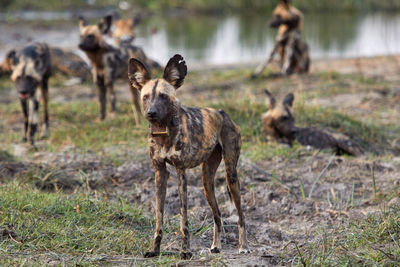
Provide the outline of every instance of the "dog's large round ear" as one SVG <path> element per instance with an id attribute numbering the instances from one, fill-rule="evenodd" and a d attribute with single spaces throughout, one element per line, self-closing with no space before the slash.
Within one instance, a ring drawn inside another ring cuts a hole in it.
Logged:
<path id="1" fill-rule="evenodd" d="M 79 16 L 79 25 L 81 30 L 82 28 L 87 26 L 88 25 L 88 21 L 82 16 Z"/>
<path id="2" fill-rule="evenodd" d="M 286 95 L 283 101 L 283 105 L 287 106 L 292 107 L 294 99 L 294 97 L 293 93 L 288 93 L 290 94 Z"/>
<path id="3" fill-rule="evenodd" d="M 182 85 L 185 77 L 187 73 L 187 68 L 186 63 L 184 59 L 181 55 L 177 54 L 176 54 L 169 60 L 166 67 L 165 68 L 163 78 L 177 89 Z"/>
<path id="4" fill-rule="evenodd" d="M 98 27 L 101 33 L 103 34 L 107 34 L 109 31 L 111 27 L 112 23 L 112 16 L 110 15 L 108 15 L 101 19 L 102 20 L 98 23 Z"/>
<path id="5" fill-rule="evenodd" d="M 6 56 L 6 60 L 11 66 L 13 65 L 17 65 L 18 63 L 17 53 L 16 50 L 12 49 L 14 50 L 12 50 L 8 52 L 7 52 Z"/>
<path id="6" fill-rule="evenodd" d="M 264 89 L 264 93 L 267 95 L 266 102 L 268 109 L 270 109 L 272 110 L 274 107 L 275 109 L 276 101 L 273 95 L 266 89 Z"/>
<path id="7" fill-rule="evenodd" d="M 128 72 L 128 76 L 129 80 L 133 87 L 140 91 L 145 84 L 151 79 L 151 73 L 143 63 L 138 60 L 134 58 L 129 59 Z"/>

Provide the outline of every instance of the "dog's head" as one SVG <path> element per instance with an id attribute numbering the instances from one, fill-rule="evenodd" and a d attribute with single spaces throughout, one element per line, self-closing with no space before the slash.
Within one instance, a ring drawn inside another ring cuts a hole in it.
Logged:
<path id="1" fill-rule="evenodd" d="M 294 118 L 291 111 L 294 99 L 294 94 L 290 93 L 286 96 L 282 102 L 277 102 L 273 95 L 267 90 L 264 90 L 267 96 L 266 101 L 268 108 L 268 112 L 263 115 L 263 123 L 264 131 L 268 136 L 272 137 L 281 141 L 286 140 L 290 145 L 295 137 L 296 130 Z"/>
<path id="2" fill-rule="evenodd" d="M 165 68 L 163 78 L 161 79 L 151 79 L 151 74 L 147 67 L 137 59 L 131 58 L 129 62 L 128 75 L 130 81 L 133 87 L 140 91 L 140 95 L 144 114 L 147 120 L 152 123 L 165 124 L 170 117 L 175 113 L 178 101 L 176 97 L 176 90 L 182 85 L 187 72 L 187 67 L 182 55 L 176 55 L 170 59 Z"/>
<path id="3" fill-rule="evenodd" d="M 134 40 L 135 36 L 135 35 L 134 31 L 136 26 L 140 23 L 141 17 L 139 14 L 132 19 L 122 19 L 118 20 L 114 23 L 114 27 L 113 31 L 112 36 L 115 40 L 117 43 L 122 42 L 130 42 Z"/>
<path id="4" fill-rule="evenodd" d="M 20 97 L 23 100 L 34 95 L 37 86 L 42 82 L 43 74 L 46 70 L 46 68 L 49 63 L 49 59 L 43 51 L 40 50 L 44 48 L 39 45 L 30 45 L 16 53 L 15 51 L 11 51 L 8 55 L 12 70 L 11 79 L 14 81 Z"/>
<path id="5" fill-rule="evenodd" d="M 110 29 L 112 22 L 112 16 L 107 16 L 100 20 L 101 21 L 97 24 L 90 25 L 85 18 L 81 16 L 79 19 L 80 33 L 80 37 L 79 48 L 87 52 L 95 52 L 101 48 L 105 46 L 106 43 L 103 37 L 103 35 L 108 33 Z"/>

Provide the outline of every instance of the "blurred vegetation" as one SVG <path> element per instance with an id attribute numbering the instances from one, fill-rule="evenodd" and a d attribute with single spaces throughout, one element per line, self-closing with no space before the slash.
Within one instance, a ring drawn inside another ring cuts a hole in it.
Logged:
<path id="1" fill-rule="evenodd" d="M 252 10 L 250 11 L 271 9 L 277 4 L 277 0 L 266 1 L 264 0 L 127 0 L 127 2 L 136 7 L 140 7 L 144 9 L 156 10 L 160 10 L 172 8 L 180 8 L 199 11 L 235 11 Z M 340 1 L 324 0 L 294 0 L 292 3 L 302 10 L 339 11 L 375 10 L 379 9 L 386 10 L 391 10 L 400 9 L 400 1 L 396 0 L 344 0 Z M 98 7 L 113 6 L 117 6 L 123 1 L 107 0 L 66 0 L 62 1 L 44 0 L 0 0 L 0 5 L 3 9 L 14 10 L 24 9 L 41 10 L 61 10 L 65 9 Z"/>

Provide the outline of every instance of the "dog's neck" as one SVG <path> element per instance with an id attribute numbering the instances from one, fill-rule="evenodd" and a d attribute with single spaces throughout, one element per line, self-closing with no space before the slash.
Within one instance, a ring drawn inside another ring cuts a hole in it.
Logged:
<path id="1" fill-rule="evenodd" d="M 178 135 L 180 129 L 179 124 L 180 126 L 180 118 L 179 114 L 173 114 L 175 115 L 169 117 L 165 122 L 157 123 L 152 123 L 150 122 L 149 128 L 149 132 L 150 138 L 155 139 L 156 143 L 162 146 L 169 146 L 167 147 L 173 146 L 176 140 L 176 136 Z"/>

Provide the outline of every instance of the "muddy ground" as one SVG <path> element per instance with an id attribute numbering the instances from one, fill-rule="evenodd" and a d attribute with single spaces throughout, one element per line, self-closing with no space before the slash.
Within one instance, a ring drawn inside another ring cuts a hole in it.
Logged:
<path id="1" fill-rule="evenodd" d="M 378 213 L 389 205 L 400 205 L 400 157 L 398 151 L 399 137 L 394 136 L 389 142 L 394 145 L 391 151 L 357 157 L 338 156 L 304 147 L 298 147 L 288 156 L 279 155 L 271 158 L 254 160 L 242 154 L 238 168 L 240 172 L 242 201 L 246 217 L 248 237 L 252 252 L 248 255 L 237 255 L 237 218 L 234 206 L 230 203 L 226 188 L 223 165 L 219 167 L 216 177 L 216 192 L 225 227 L 221 255 L 210 255 L 207 251 L 212 241 L 212 217 L 203 193 L 199 167 L 189 171 L 189 204 L 191 225 L 201 225 L 198 229 L 192 229 L 192 248 L 195 253 L 193 261 L 180 263 L 191 265 L 219 264 L 229 266 L 266 266 L 287 265 L 298 262 L 298 248 L 319 240 L 325 234 L 332 234 L 331 230 L 372 213 Z M 72 192 L 78 185 L 92 191 L 102 190 L 112 199 L 124 198 L 128 203 L 135 203 L 151 216 L 154 209 L 153 172 L 146 148 L 131 147 L 128 143 L 105 147 L 100 154 L 67 145 L 59 151 L 51 152 L 41 149 L 34 153 L 27 146 L 16 143 L 6 145 L 11 154 L 7 160 L 0 161 L 1 177 L 12 177 L 30 169 L 55 171 L 50 184 L 38 180 L 47 191 L 51 186 L 62 187 Z M 279 96 L 292 92 L 308 105 L 328 106 L 362 121 L 378 120 L 383 123 L 400 122 L 400 56 L 322 61 L 314 62 L 311 74 L 286 78 L 266 74 L 256 81 Z M 256 102 L 263 102 L 262 90 L 251 89 L 243 84 L 243 78 L 229 81 L 207 88 L 207 69 L 201 82 L 188 81 L 179 91 L 179 97 L 182 102 L 194 103 L 193 99 L 214 101 L 216 97 L 232 96 L 248 98 Z M 51 102 L 60 104 L 70 101 L 97 101 L 92 85 L 69 85 L 67 94 L 61 85 L 51 91 Z M 325 84 L 326 88 L 320 88 L 320 80 L 326 75 L 336 74 L 360 75 L 368 79 L 381 81 L 382 86 L 360 87 L 349 79 L 342 80 L 344 91 L 327 94 L 330 84 Z M 176 175 L 171 167 L 172 176 L 169 180 L 166 207 L 166 221 L 178 227 L 179 202 Z M 179 236 L 171 231 L 162 242 L 162 251 L 179 251 Z M 11 129 L 17 133 L 23 127 L 17 113 L 14 118 L 1 118 L 0 130 Z M 122 255 L 109 258 L 111 264 L 127 265 L 147 262 L 140 258 L 133 260 Z M 5 104 L 16 101 L 16 93 L 12 91 L 2 91 L 1 102 Z M 121 160 L 121 164 L 114 164 L 103 160 L 103 156 L 111 153 Z M 119 100 L 129 97 L 128 90 L 119 89 Z M 57 118 L 52 117 L 52 128 L 57 126 Z M 377 190 L 374 195 L 372 182 L 374 176 Z M 86 178 L 82 179 L 82 171 Z M 270 144 L 276 147 L 280 144 Z"/>

